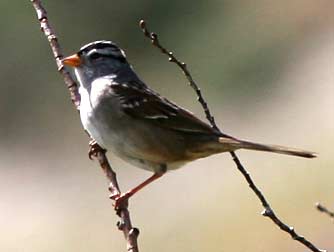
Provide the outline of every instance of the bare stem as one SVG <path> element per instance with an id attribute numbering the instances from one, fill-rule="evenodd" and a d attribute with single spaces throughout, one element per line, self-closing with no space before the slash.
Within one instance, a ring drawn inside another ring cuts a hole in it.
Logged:
<path id="1" fill-rule="evenodd" d="M 139 25 L 143 32 L 146 37 L 149 38 L 154 46 L 160 49 L 161 52 L 169 57 L 169 61 L 174 63 L 178 65 L 178 66 L 182 71 L 186 77 L 190 85 L 194 90 L 196 93 L 198 101 L 199 101 L 203 108 L 207 119 L 210 123 L 212 128 L 213 128 L 218 131 L 220 131 L 215 122 L 214 118 L 211 114 L 207 104 L 203 97 L 200 89 L 193 79 L 185 63 L 178 60 L 171 51 L 168 50 L 161 45 L 158 39 L 158 35 L 157 34 L 153 32 L 149 32 L 146 26 L 146 24 L 144 20 L 140 20 Z"/>
<path id="2" fill-rule="evenodd" d="M 246 180 L 249 186 L 258 198 L 262 204 L 264 208 L 262 215 L 269 218 L 282 230 L 290 234 L 293 239 L 298 241 L 304 245 L 312 251 L 317 252 L 325 252 L 325 250 L 318 249 L 316 246 L 302 236 L 296 233 L 293 227 L 288 226 L 279 219 L 269 204 L 262 192 L 258 188 L 253 181 L 249 173 L 243 166 L 240 161 L 235 152 L 230 152 L 231 155 L 238 169 L 242 174 Z M 169 61 L 174 63 L 181 69 L 183 73 L 186 77 L 190 85 L 194 90 L 207 118 L 211 125 L 211 127 L 220 132 L 222 132 L 217 126 L 215 122 L 214 118 L 211 114 L 210 110 L 207 103 L 203 97 L 200 89 L 193 79 L 190 72 L 187 67 L 185 63 L 177 59 L 175 55 L 165 47 L 161 45 L 157 34 L 149 31 L 144 20 L 140 20 L 139 25 L 144 35 L 151 40 L 151 43 L 161 51 L 161 52 L 169 57 Z"/>
<path id="3" fill-rule="evenodd" d="M 77 84 L 66 69 L 61 61 L 63 57 L 62 51 L 56 35 L 48 19 L 47 12 L 43 6 L 40 0 L 30 0 L 36 12 L 38 19 L 40 23 L 41 30 L 44 34 L 48 40 L 55 60 L 58 68 L 59 73 L 63 76 L 66 85 L 70 93 L 71 98 L 72 102 L 78 111 L 80 107 L 80 95 L 78 91 L 78 86 Z M 127 251 L 132 252 L 138 252 L 137 238 L 139 234 L 138 228 L 133 228 L 131 222 L 130 216 L 127 205 L 123 205 L 116 210 L 117 214 L 120 217 L 120 221 L 118 223 L 118 227 L 123 233 L 127 242 Z M 111 167 L 105 154 L 105 150 L 104 150 L 96 144 L 92 146 L 94 149 L 94 155 L 97 159 L 106 176 L 110 182 L 109 190 L 110 190 L 112 194 L 121 194 L 118 184 L 115 173 Z"/>
<path id="4" fill-rule="evenodd" d="M 329 210 L 324 206 L 318 202 L 317 204 L 316 202 L 316 206 L 317 210 L 326 214 L 334 220 L 334 212 Z"/>

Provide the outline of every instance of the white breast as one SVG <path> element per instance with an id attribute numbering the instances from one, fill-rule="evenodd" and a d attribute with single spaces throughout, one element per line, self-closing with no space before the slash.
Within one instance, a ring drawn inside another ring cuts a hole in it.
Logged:
<path id="1" fill-rule="evenodd" d="M 80 116 L 82 124 L 85 130 L 98 142 L 100 146 L 104 148 L 106 147 L 103 140 L 102 136 L 100 134 L 98 129 L 94 124 L 95 119 L 94 118 L 93 107 L 94 102 L 89 95 L 89 91 L 82 87 L 80 87 L 79 90 L 81 97 L 80 112 Z"/>

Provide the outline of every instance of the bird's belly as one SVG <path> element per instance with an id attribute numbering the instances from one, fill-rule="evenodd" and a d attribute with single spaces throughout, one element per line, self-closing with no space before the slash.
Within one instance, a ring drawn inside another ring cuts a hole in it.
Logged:
<path id="1" fill-rule="evenodd" d="M 167 131 L 157 127 L 153 124 L 132 118 L 127 115 L 122 113 L 118 113 L 118 109 L 110 107 L 105 111 L 98 108 L 85 107 L 81 107 L 80 111 L 80 115 L 83 126 L 94 139 L 104 148 L 110 151 L 124 160 L 138 167 L 155 171 L 159 169 L 162 164 L 182 163 L 185 146 L 184 140 L 178 135 L 172 132 Z M 181 165 L 171 165 L 171 168 L 178 167 Z"/>

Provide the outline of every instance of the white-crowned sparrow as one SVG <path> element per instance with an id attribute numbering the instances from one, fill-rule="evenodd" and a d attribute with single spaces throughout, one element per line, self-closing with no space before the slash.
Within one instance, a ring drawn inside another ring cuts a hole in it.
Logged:
<path id="1" fill-rule="evenodd" d="M 100 146 L 110 151 L 124 160 L 138 167 L 155 172 L 154 175 L 140 185 L 124 194 L 116 196 L 116 200 L 126 199 L 146 185 L 161 176 L 169 169 L 175 169 L 190 161 L 223 152 L 234 151 L 238 149 L 246 149 L 272 152 L 310 158 L 316 157 L 315 153 L 280 146 L 266 145 L 241 140 L 218 132 L 187 110 L 166 99 L 148 87 L 136 74 L 128 62 L 124 52 L 111 41 L 95 41 L 84 46 L 75 54 L 64 59 L 63 64 L 74 67 L 76 76 L 80 84 L 81 103 L 80 108 L 80 115 L 83 126 Z"/>

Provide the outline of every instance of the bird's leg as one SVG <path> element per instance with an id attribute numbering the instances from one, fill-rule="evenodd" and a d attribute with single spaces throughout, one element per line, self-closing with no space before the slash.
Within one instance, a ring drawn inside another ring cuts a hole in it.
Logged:
<path id="1" fill-rule="evenodd" d="M 115 209 L 119 209 L 123 204 L 127 205 L 127 202 L 129 198 L 147 185 L 156 180 L 166 173 L 167 169 L 166 170 L 166 165 L 161 165 L 161 170 L 158 171 L 153 174 L 153 175 L 137 186 L 130 190 L 125 193 L 123 193 L 119 195 L 111 195 L 110 198 L 114 200 L 116 200 L 115 201 L 114 205 Z"/>

